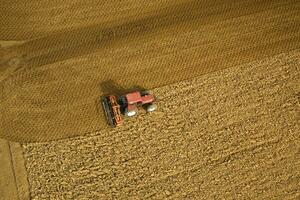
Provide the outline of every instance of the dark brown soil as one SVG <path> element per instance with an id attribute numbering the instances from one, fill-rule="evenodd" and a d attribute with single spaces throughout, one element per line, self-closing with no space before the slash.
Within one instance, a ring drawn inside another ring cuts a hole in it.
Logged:
<path id="1" fill-rule="evenodd" d="M 0 50 L 2 57 L 0 76 L 2 92 L 1 111 L 1 137 L 22 142 L 46 141 L 87 134 L 107 127 L 99 101 L 100 95 L 113 92 L 110 85 L 119 85 L 128 90 L 138 86 L 150 89 L 191 78 L 218 70 L 234 66 L 300 48 L 300 26 L 299 3 L 292 0 L 240 0 L 170 1 L 166 2 L 158 0 L 149 5 L 149 1 L 140 1 L 133 7 L 134 1 L 126 1 L 95 5 L 94 1 L 83 2 L 71 0 L 57 6 L 50 2 L 46 4 L 41 2 L 17 3 L 9 9 L 17 9 L 16 14 L 27 12 L 26 6 L 30 6 L 37 11 L 31 14 L 27 22 L 3 23 L 0 33 L 11 33 L 9 40 L 22 39 L 30 39 L 23 44 Z M 64 8 L 73 9 L 73 15 L 60 11 Z M 2 20 L 11 20 L 11 14 Z M 16 29 L 12 34 L 12 28 Z"/>

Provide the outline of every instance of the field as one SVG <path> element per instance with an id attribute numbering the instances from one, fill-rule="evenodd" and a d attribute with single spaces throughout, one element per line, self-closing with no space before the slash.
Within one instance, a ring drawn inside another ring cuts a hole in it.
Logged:
<path id="1" fill-rule="evenodd" d="M 1 2 L 0 12 L 4 14 L 0 21 L 0 158 L 1 168 L 0 193 L 6 194 L 6 198 L 33 199 L 299 199 L 300 193 L 299 87 L 300 79 L 300 2 L 293 0 L 151 0 L 100 1 L 96 0 L 66 0 L 62 2 L 44 0 L 27 2 L 16 0 Z M 150 114 L 141 111 L 139 116 L 126 120 L 124 126 L 113 129 L 108 126 L 101 106 L 101 96 L 108 94 L 122 94 L 137 89 L 147 89 L 157 96 L 158 111 Z"/>
<path id="2" fill-rule="evenodd" d="M 195 77 L 215 71 L 238 65 L 296 49 L 300 47 L 300 22 L 298 13 L 300 5 L 291 0 L 285 1 L 274 0 L 267 1 L 242 0 L 244 1 L 188 1 L 175 3 L 171 1 L 167 4 L 167 8 L 157 9 L 158 1 L 138 15 L 124 17 L 118 21 L 118 16 L 111 16 L 111 19 L 101 18 L 111 22 L 102 23 L 100 19 L 96 24 L 85 27 L 80 26 L 72 30 L 57 23 L 57 28 L 62 29 L 55 31 L 47 27 L 42 14 L 36 19 L 30 21 L 41 23 L 38 31 L 29 33 L 40 33 L 37 39 L 31 39 L 24 43 L 10 48 L 6 48 L 0 52 L 3 56 L 1 79 L 5 79 L 1 83 L 3 89 L 2 114 L 3 118 L 1 135 L 8 139 L 25 142 L 42 141 L 52 140 L 90 133 L 107 127 L 102 110 L 99 106 L 99 98 L 104 94 L 116 91 L 124 91 L 140 87 L 151 89 Z M 27 24 L 23 24 L 16 33 L 15 38 L 25 39 L 30 36 L 22 28 Z M 133 13 L 137 12 L 135 7 L 129 7 L 133 11 L 128 13 Z M 67 19 L 72 23 L 76 18 Z M 153 8 L 155 12 L 145 11 Z"/>

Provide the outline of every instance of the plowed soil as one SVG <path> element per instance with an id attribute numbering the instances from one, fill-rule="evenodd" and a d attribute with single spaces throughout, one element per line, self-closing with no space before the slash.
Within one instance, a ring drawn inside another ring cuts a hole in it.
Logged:
<path id="1" fill-rule="evenodd" d="M 159 98 L 158 104 L 159 110 L 151 114 L 141 113 L 137 118 L 127 119 L 124 126 L 114 129 L 105 129 L 86 136 L 44 143 L 30 143 L 23 146 L 32 199 L 298 199 L 300 194 L 299 182 L 300 178 L 299 102 L 299 81 L 300 51 L 297 50 L 286 54 L 217 72 L 152 90 Z"/>

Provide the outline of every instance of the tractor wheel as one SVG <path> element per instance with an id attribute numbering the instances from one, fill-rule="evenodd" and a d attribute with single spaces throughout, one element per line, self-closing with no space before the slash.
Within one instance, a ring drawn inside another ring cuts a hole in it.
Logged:
<path id="1" fill-rule="evenodd" d="M 141 96 L 145 96 L 150 94 L 151 93 L 147 90 L 144 90 L 140 92 Z"/>
<path id="2" fill-rule="evenodd" d="M 149 104 L 146 108 L 147 112 L 152 112 L 156 110 L 157 109 L 157 105 L 155 104 Z"/>
<path id="3" fill-rule="evenodd" d="M 137 115 L 138 111 L 136 110 L 127 111 L 129 110 L 127 109 L 125 109 L 125 111 L 124 115 L 127 117 L 132 117 L 136 115 Z"/>

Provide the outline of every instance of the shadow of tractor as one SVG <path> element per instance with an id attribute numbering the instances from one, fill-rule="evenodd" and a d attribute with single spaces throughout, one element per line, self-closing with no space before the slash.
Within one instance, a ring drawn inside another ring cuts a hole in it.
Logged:
<path id="1" fill-rule="evenodd" d="M 114 95 L 118 96 L 135 91 L 145 91 L 146 89 L 140 86 L 133 86 L 129 88 L 125 88 L 119 84 L 112 80 L 107 80 L 109 81 L 105 81 L 100 84 L 100 89 L 103 95 L 103 96 L 108 95 Z"/>

